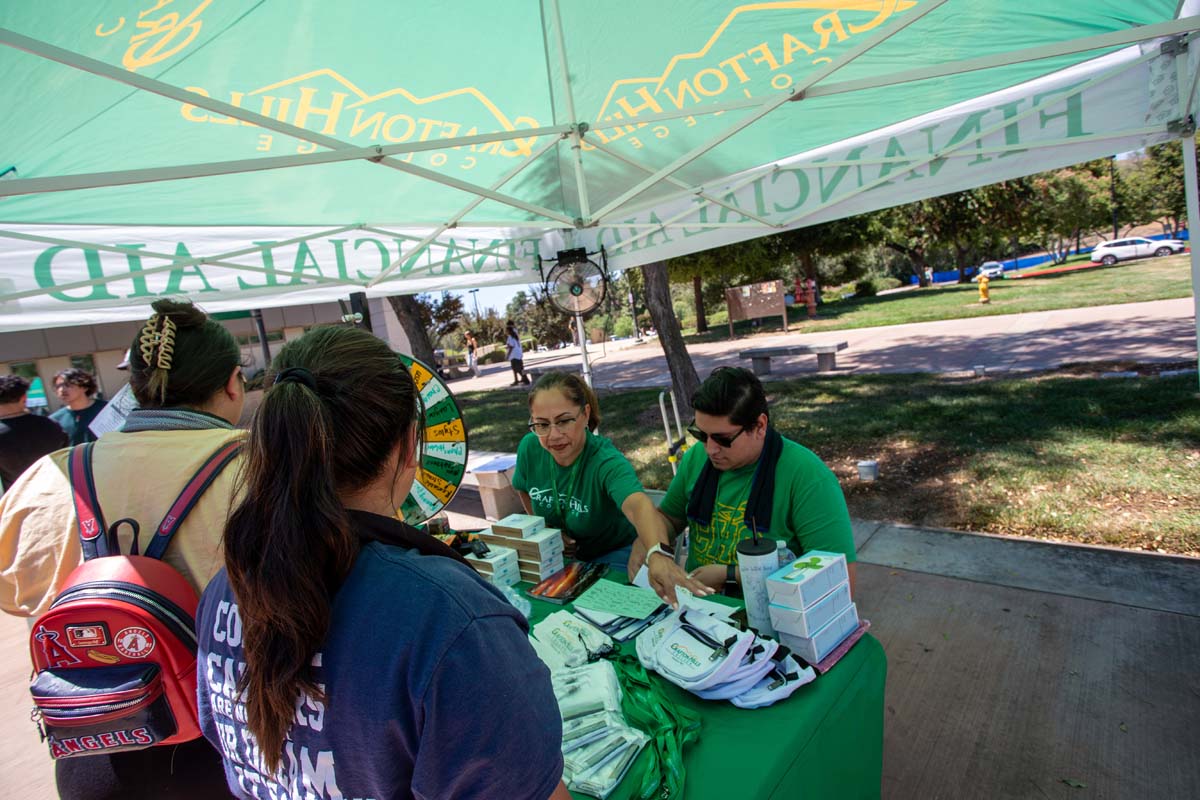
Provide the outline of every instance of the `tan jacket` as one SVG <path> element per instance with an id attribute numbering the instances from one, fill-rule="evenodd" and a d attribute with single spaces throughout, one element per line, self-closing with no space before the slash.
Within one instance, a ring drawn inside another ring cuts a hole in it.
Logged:
<path id="1" fill-rule="evenodd" d="M 72 570 L 83 561 L 67 468 L 67 448 L 39 459 L 0 499 L 0 610 L 19 616 L 38 616 L 46 610 Z M 117 518 L 132 517 L 140 523 L 139 552 L 143 552 L 155 529 L 180 491 L 208 457 L 229 440 L 246 436 L 242 430 L 209 429 L 109 433 L 95 446 L 93 463 L 97 493 L 105 521 L 111 525 Z M 239 455 L 213 482 L 177 531 L 163 558 L 200 592 L 223 565 L 221 543 L 227 518 L 233 507 L 236 481 L 243 463 Z M 128 552 L 130 528 L 121 526 L 122 552 Z"/>

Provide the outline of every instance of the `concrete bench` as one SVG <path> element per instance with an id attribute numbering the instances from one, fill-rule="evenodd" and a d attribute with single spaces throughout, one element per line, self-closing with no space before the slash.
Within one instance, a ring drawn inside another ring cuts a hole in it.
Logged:
<path id="1" fill-rule="evenodd" d="M 824 372 L 836 369 L 836 353 L 849 347 L 847 341 L 828 344 L 798 345 L 781 347 L 759 348 L 740 351 L 739 358 L 751 358 L 753 371 L 757 375 L 769 375 L 771 358 L 776 357 L 816 354 L 818 359 L 818 370 Z"/>

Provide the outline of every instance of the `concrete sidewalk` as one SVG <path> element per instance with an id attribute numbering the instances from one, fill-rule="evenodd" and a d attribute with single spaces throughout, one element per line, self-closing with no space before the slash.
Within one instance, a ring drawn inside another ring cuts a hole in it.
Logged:
<path id="1" fill-rule="evenodd" d="M 792 332 L 687 345 L 698 373 L 703 377 L 719 366 L 751 366 L 737 355 L 742 349 L 845 341 L 850 346 L 838 355 L 838 373 L 881 372 L 967 373 L 980 364 L 995 372 L 1050 369 L 1071 362 L 1129 360 L 1144 362 L 1196 361 L 1197 355 L 1193 300 L 1186 298 L 1158 301 L 813 333 Z M 628 340 L 588 346 L 596 386 L 603 388 L 665 387 L 669 382 L 665 356 L 656 337 L 640 345 Z M 455 392 L 508 388 L 513 376 L 507 363 L 483 366 L 481 377 L 457 379 L 450 383 Z M 580 369 L 578 347 L 552 351 L 527 353 L 526 369 Z M 815 356 L 772 359 L 771 380 L 817 374 Z"/>

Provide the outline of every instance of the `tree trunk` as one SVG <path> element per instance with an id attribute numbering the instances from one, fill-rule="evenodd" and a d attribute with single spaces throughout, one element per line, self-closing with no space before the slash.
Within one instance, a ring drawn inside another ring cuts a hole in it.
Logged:
<path id="1" fill-rule="evenodd" d="M 434 356 L 433 349 L 427 331 L 421 323 L 420 309 L 414 295 L 398 295 L 386 297 L 401 324 L 409 343 L 411 356 L 433 368 L 437 367 Z"/>
<path id="2" fill-rule="evenodd" d="M 693 289 L 696 314 L 697 333 L 704 333 L 708 331 L 702 291 L 702 278 L 698 275 L 693 277 Z"/>
<path id="3" fill-rule="evenodd" d="M 662 261 L 644 265 L 642 269 L 645 285 L 645 300 L 667 360 L 672 382 L 672 387 L 682 416 L 690 419 L 692 413 L 691 398 L 700 385 L 700 380 L 683 341 L 678 321 L 675 316 L 672 305 L 666 263 Z"/>

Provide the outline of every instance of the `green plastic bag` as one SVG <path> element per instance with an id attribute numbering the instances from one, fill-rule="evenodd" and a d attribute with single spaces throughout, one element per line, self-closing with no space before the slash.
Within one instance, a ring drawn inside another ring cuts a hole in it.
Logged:
<path id="1" fill-rule="evenodd" d="M 647 747 L 648 757 L 639 759 L 622 780 L 638 787 L 633 796 L 642 800 L 682 797 L 686 775 L 683 759 L 684 748 L 699 738 L 702 720 L 698 714 L 676 705 L 664 694 L 658 679 L 652 678 L 636 658 L 631 656 L 611 657 L 623 692 L 622 707 L 627 722 L 651 737 Z"/>

